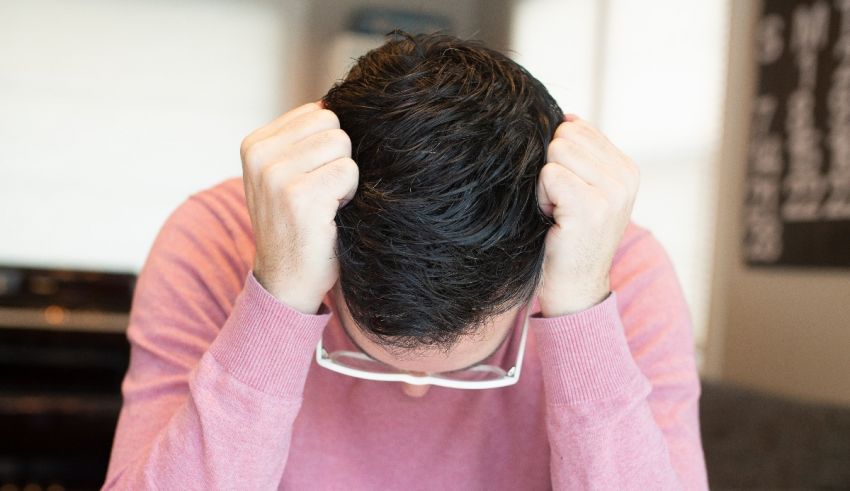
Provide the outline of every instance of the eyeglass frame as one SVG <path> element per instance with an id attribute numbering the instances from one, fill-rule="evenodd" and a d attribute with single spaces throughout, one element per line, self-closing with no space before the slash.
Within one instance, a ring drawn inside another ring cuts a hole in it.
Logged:
<path id="1" fill-rule="evenodd" d="M 415 375 L 401 371 L 390 373 L 382 373 L 349 367 L 335 361 L 333 357 L 337 355 L 343 355 L 366 361 L 371 361 L 390 366 L 360 351 L 337 350 L 330 354 L 323 348 L 322 339 L 318 341 L 316 349 L 316 361 L 319 366 L 341 374 L 357 378 L 374 381 L 403 382 L 414 385 L 432 385 L 450 388 L 463 389 L 482 389 L 508 387 L 517 383 L 519 379 L 524 358 L 528 328 L 534 298 L 531 298 L 524 310 L 524 319 L 517 359 L 514 365 L 506 371 L 502 367 L 481 363 L 460 371 L 492 371 L 503 374 L 500 378 L 492 380 L 453 380 L 433 374 L 441 372 L 432 372 L 425 375 Z"/>

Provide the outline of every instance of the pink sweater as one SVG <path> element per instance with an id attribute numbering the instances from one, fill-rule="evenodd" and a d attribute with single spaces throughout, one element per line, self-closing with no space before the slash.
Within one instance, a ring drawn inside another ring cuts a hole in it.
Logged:
<path id="1" fill-rule="evenodd" d="M 602 303 L 577 313 L 555 318 L 540 318 L 538 302 L 533 306 L 521 379 L 513 387 L 484 390 L 462 390 L 434 387 L 421 399 L 405 396 L 399 384 L 355 379 L 319 367 L 314 360 L 315 346 L 322 335 L 346 343 L 328 297 L 317 315 L 302 314 L 276 299 L 258 283 L 251 272 L 255 248 L 241 178 L 234 178 L 190 196 L 168 218 L 157 237 L 139 277 L 127 332 L 132 348 L 130 365 L 122 387 L 124 399 L 104 488 L 184 490 L 344 489 L 349 490 L 485 489 L 490 490 L 582 489 L 708 489 L 698 421 L 699 380 L 695 365 L 691 320 L 678 280 L 666 252 L 649 231 L 630 223 L 611 268 L 612 293 Z M 509 366 L 512 341 L 503 345 L 490 361 Z"/>

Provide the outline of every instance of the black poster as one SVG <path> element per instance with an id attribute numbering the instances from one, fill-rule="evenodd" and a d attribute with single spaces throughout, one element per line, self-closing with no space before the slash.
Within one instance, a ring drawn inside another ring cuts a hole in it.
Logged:
<path id="1" fill-rule="evenodd" d="M 753 103 L 747 175 L 744 252 L 747 263 L 754 265 L 850 266 L 850 0 L 764 0 L 756 32 L 757 91 Z"/>

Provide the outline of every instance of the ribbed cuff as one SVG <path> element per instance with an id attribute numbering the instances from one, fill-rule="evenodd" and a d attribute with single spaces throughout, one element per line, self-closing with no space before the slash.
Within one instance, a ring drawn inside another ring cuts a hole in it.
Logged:
<path id="1" fill-rule="evenodd" d="M 640 371 L 630 353 L 617 306 L 616 292 L 612 291 L 605 300 L 585 310 L 558 317 L 544 318 L 537 314 L 531 317 L 529 327 L 534 330 L 543 373 L 544 383 L 548 402 L 554 404 L 573 404 L 607 399 L 615 396 L 638 375 Z"/>
<path id="2" fill-rule="evenodd" d="M 289 398 L 302 396 L 305 382 L 316 346 L 333 313 L 324 302 L 316 315 L 305 314 L 283 303 L 262 287 L 254 275 L 253 271 L 249 271 L 242 291 L 236 299 L 233 310 L 209 350 L 218 363 L 229 373 L 242 382 L 268 394 Z"/>

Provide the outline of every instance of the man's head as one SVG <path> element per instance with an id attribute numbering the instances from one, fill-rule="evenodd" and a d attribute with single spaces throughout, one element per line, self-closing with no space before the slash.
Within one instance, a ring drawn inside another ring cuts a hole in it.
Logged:
<path id="1" fill-rule="evenodd" d="M 516 312 L 533 297 L 541 277 L 545 234 L 551 222 L 537 207 L 536 190 L 538 174 L 545 161 L 547 145 L 564 115 L 555 101 L 537 80 L 509 58 L 480 44 L 439 35 L 395 35 L 390 41 L 360 58 L 344 80 L 333 87 L 323 99 L 324 105 L 338 116 L 342 129 L 351 137 L 353 158 L 359 167 L 360 182 L 353 200 L 337 213 L 340 278 L 338 286 L 356 328 L 358 340 L 379 348 L 392 360 L 403 360 L 438 351 L 446 354 L 465 351 L 472 341 L 498 343 Z"/>

